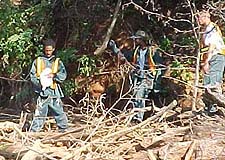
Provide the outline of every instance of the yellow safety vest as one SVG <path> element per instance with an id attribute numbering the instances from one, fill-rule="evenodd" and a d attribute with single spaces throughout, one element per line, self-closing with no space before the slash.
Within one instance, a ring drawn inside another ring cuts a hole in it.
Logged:
<path id="1" fill-rule="evenodd" d="M 46 68 L 46 66 L 44 60 L 40 57 L 39 56 L 36 60 L 36 76 L 39 77 L 40 77 L 41 72 Z M 52 68 L 52 73 L 55 74 L 59 71 L 58 70 L 59 62 L 60 58 L 56 58 L 52 65 L 51 70 Z M 56 87 L 56 83 L 54 80 L 52 84 L 50 87 L 50 88 L 55 89 Z"/>
<path id="2" fill-rule="evenodd" d="M 203 53 L 206 53 L 209 49 L 209 47 L 208 46 L 204 46 L 203 40 L 201 40 L 200 45 L 200 53 L 202 53 L 201 56 L 201 60 L 204 60 L 205 58 L 205 54 Z M 211 23 L 214 27 L 208 32 L 214 31 L 212 30 L 216 29 L 216 31 L 218 34 L 218 35 L 222 37 L 222 33 L 218 25 L 212 22 Z M 221 49 L 220 53 L 223 55 L 225 55 L 225 45 L 224 48 Z"/>
<path id="3" fill-rule="evenodd" d="M 153 54 L 155 47 L 154 46 L 150 46 L 148 49 L 148 61 L 149 69 L 153 72 L 151 73 L 155 74 L 155 63 L 153 59 Z M 133 64 L 136 64 L 137 60 L 137 55 L 139 47 L 139 45 L 135 50 L 133 56 L 133 62 L 132 60 Z"/>

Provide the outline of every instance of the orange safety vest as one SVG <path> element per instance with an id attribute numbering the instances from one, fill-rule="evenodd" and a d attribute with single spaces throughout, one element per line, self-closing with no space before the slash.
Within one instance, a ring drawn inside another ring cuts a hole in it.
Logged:
<path id="1" fill-rule="evenodd" d="M 40 57 L 39 56 L 36 60 L 36 76 L 39 77 L 40 77 L 41 72 L 46 68 L 44 60 Z M 59 71 L 58 70 L 59 62 L 60 58 L 56 58 L 52 65 L 51 70 L 52 68 L 52 73 L 55 74 Z M 56 87 L 56 83 L 54 80 L 52 84 L 50 87 L 50 88 L 55 89 Z"/>
<path id="2" fill-rule="evenodd" d="M 150 46 L 148 49 L 148 61 L 149 69 L 153 72 L 151 73 L 155 74 L 155 63 L 153 59 L 153 53 L 155 49 L 155 46 Z M 135 50 L 133 56 L 133 62 L 132 60 L 133 64 L 136 64 L 137 60 L 137 56 L 138 50 L 140 47 L 138 46 Z"/>

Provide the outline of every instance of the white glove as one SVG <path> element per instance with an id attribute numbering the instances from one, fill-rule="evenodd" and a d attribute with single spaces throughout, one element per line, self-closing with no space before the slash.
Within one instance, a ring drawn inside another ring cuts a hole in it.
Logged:
<path id="1" fill-rule="evenodd" d="M 42 88 L 43 92 L 47 87 L 50 87 L 52 85 L 53 81 L 53 79 L 47 76 L 51 73 L 52 73 L 52 69 L 50 68 L 46 68 L 41 72 L 40 77 L 40 81 Z"/>

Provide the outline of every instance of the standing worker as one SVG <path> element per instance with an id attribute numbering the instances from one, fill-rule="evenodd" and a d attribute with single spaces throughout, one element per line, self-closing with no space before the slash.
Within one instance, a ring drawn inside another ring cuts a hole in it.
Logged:
<path id="1" fill-rule="evenodd" d="M 225 48 L 224 43 L 222 35 L 220 30 L 217 24 L 213 23 L 210 18 L 210 14 L 208 11 L 204 10 L 198 13 L 198 21 L 202 28 L 204 29 L 203 32 L 200 45 L 201 45 L 200 51 L 202 52 L 202 62 L 201 66 L 204 73 L 203 84 L 205 88 L 205 98 L 203 98 L 207 107 L 208 111 L 213 113 L 217 111 L 217 105 L 221 105 L 225 106 L 225 98 L 223 94 L 222 95 L 223 74 L 225 65 L 224 46 Z M 209 100 L 211 100 L 210 104 L 209 105 Z"/>
<path id="2" fill-rule="evenodd" d="M 35 112 L 33 121 L 31 127 L 31 131 L 38 132 L 42 129 L 48 113 L 49 107 L 53 110 L 54 117 L 58 127 L 59 132 L 63 132 L 67 129 L 68 125 L 68 120 L 66 114 L 64 113 L 61 99 L 64 95 L 60 86 L 60 84 L 67 78 L 67 73 L 63 63 L 60 59 L 55 57 L 54 53 L 55 49 L 55 43 L 52 39 L 48 39 L 44 41 L 44 55 L 37 58 L 34 61 L 31 68 L 30 73 L 31 82 L 33 83 L 36 88 L 35 92 L 38 94 L 37 102 L 37 106 Z"/>
<path id="3" fill-rule="evenodd" d="M 134 101 L 134 107 L 142 109 L 146 107 L 146 102 L 149 98 L 149 93 L 151 92 L 156 95 L 157 94 L 158 95 L 161 89 L 160 90 L 161 84 L 161 79 L 162 71 L 160 70 L 156 70 L 156 65 L 158 65 L 162 63 L 162 59 L 159 55 L 159 52 L 157 52 L 157 47 L 152 44 L 152 40 L 150 36 L 144 31 L 142 30 L 138 30 L 132 38 L 134 39 L 135 47 L 131 50 L 123 50 L 123 48 L 119 49 L 116 44 L 113 40 L 110 40 L 109 45 L 113 52 L 119 56 L 119 57 L 127 62 L 131 63 L 134 67 L 134 68 L 131 73 L 133 90 Z M 139 111 L 133 118 L 134 121 L 139 123 L 143 121 L 144 117 L 144 111 Z"/>

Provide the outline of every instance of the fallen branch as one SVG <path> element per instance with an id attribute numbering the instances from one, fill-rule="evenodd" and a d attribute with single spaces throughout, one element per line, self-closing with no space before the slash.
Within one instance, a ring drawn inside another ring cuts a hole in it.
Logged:
<path id="1" fill-rule="evenodd" d="M 196 146 L 197 142 L 195 139 L 191 144 L 187 152 L 184 160 L 191 160 L 192 159 L 192 155 Z"/>
<path id="2" fill-rule="evenodd" d="M 151 152 L 153 151 L 149 149 L 148 151 L 147 149 L 148 156 L 150 160 L 157 160 L 153 152 Z"/>

